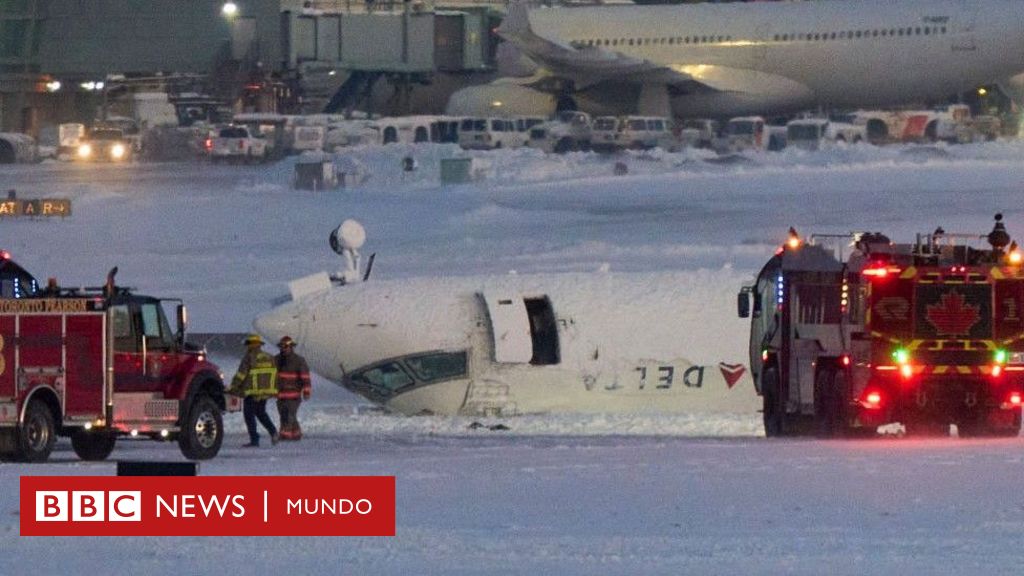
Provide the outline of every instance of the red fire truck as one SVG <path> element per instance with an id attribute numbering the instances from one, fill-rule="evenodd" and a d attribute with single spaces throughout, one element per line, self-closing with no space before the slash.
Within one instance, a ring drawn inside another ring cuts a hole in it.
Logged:
<path id="1" fill-rule="evenodd" d="M 880 233 L 856 234 L 850 257 L 843 259 L 839 245 L 848 245 L 849 235 L 840 243 L 837 236 L 817 236 L 805 242 L 791 229 L 790 238 L 765 265 L 753 286 L 743 287 L 738 303 L 740 317 L 751 317 L 750 360 L 757 391 L 762 397 L 766 436 L 781 436 L 814 433 L 824 436 L 874 434 L 880 425 L 900 422 L 909 434 L 944 434 L 956 423 L 960 436 L 1017 436 L 1021 427 L 1021 402 L 1024 389 L 1024 278 L 1020 253 L 997 214 L 995 228 L 987 235 L 946 234 L 941 228 L 930 234 L 919 234 L 913 244 L 895 244 Z"/>
<path id="2" fill-rule="evenodd" d="M 208 361 L 203 350 L 185 342 L 186 310 L 180 301 L 141 296 L 113 284 L 116 267 L 108 277 L 106 286 L 94 289 L 61 289 L 53 283 L 44 288 L 7 253 L 0 251 L 0 459 L 36 462 L 48 459 L 57 436 L 69 436 L 75 452 L 84 460 L 102 460 L 111 454 L 119 435 L 177 441 L 185 457 L 198 460 L 213 458 L 219 451 L 223 438 L 222 412 L 226 407 L 223 379 L 217 367 Z M 172 331 L 164 311 L 164 304 L 176 305 L 178 330 Z"/>

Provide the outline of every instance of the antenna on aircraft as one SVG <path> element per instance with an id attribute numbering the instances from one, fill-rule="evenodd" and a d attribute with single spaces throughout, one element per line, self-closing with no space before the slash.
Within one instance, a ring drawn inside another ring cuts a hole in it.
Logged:
<path id="1" fill-rule="evenodd" d="M 360 272 L 361 264 L 361 257 L 358 251 L 364 244 L 366 239 L 366 233 L 364 227 L 357 221 L 353 219 L 346 219 L 339 227 L 332 231 L 329 240 L 332 250 L 345 258 L 345 268 L 339 276 L 344 284 L 359 282 L 364 280 Z"/>

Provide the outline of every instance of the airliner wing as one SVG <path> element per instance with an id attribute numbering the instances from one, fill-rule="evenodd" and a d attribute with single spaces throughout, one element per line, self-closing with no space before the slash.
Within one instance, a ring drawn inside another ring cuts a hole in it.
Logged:
<path id="1" fill-rule="evenodd" d="M 525 54 L 556 76 L 573 80 L 578 88 L 608 80 L 627 77 L 636 82 L 657 82 L 667 84 L 701 84 L 690 75 L 647 60 L 630 57 L 623 54 L 594 47 L 576 48 L 541 37 L 532 30 L 529 20 L 527 7 L 521 2 L 510 2 L 507 15 L 497 33 L 517 47 Z"/>

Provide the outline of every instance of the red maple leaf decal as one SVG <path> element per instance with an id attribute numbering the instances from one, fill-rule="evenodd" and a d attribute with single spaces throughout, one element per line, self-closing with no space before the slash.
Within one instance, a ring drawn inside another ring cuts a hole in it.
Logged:
<path id="1" fill-rule="evenodd" d="M 980 319 L 980 306 L 972 305 L 965 305 L 965 297 L 954 290 L 942 295 L 939 304 L 927 305 L 926 319 L 936 330 L 938 336 L 948 336 L 969 335 L 971 329 Z"/>

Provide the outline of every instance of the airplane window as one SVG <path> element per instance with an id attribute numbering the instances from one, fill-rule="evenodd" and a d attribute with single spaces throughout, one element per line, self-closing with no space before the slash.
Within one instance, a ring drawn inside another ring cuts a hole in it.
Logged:
<path id="1" fill-rule="evenodd" d="M 925 27 L 924 30 L 924 34 L 926 35 L 930 35 L 931 28 L 929 27 Z"/>
<path id="2" fill-rule="evenodd" d="M 919 27 L 915 28 L 914 33 L 916 35 L 920 35 L 921 33 L 921 29 L 922 28 Z"/>
<path id="3" fill-rule="evenodd" d="M 717 38 L 717 42 L 722 43 L 724 39 L 723 36 L 718 36 Z"/>
<path id="4" fill-rule="evenodd" d="M 901 36 L 901 38 L 904 34 L 904 29 L 902 28 L 901 27 L 898 31 L 898 36 Z"/>
<path id="5" fill-rule="evenodd" d="M 942 28 L 941 26 L 941 32 L 942 34 L 946 34 L 947 33 L 947 29 L 944 25 Z"/>
<path id="6" fill-rule="evenodd" d="M 892 36 L 896 36 L 896 29 L 890 29 L 889 31 L 889 35 Z"/>
<path id="7" fill-rule="evenodd" d="M 406 387 L 411 386 L 414 382 L 397 363 L 392 362 L 381 366 L 353 374 L 352 381 L 390 392 L 394 392 Z"/>
<path id="8" fill-rule="evenodd" d="M 879 35 L 879 31 L 877 30 L 872 31 L 872 37 L 877 37 Z"/>
<path id="9" fill-rule="evenodd" d="M 433 382 L 465 376 L 468 372 L 467 367 L 467 355 L 465 351 L 450 353 L 438 353 L 406 358 L 405 363 L 419 380 L 426 382 Z"/>
<path id="10" fill-rule="evenodd" d="M 776 34 L 773 38 L 774 41 L 779 41 L 780 39 L 780 35 Z"/>
<path id="11" fill-rule="evenodd" d="M 676 43 L 674 42 L 675 38 L 674 37 L 667 39 L 670 41 L 667 43 L 672 44 Z"/>

